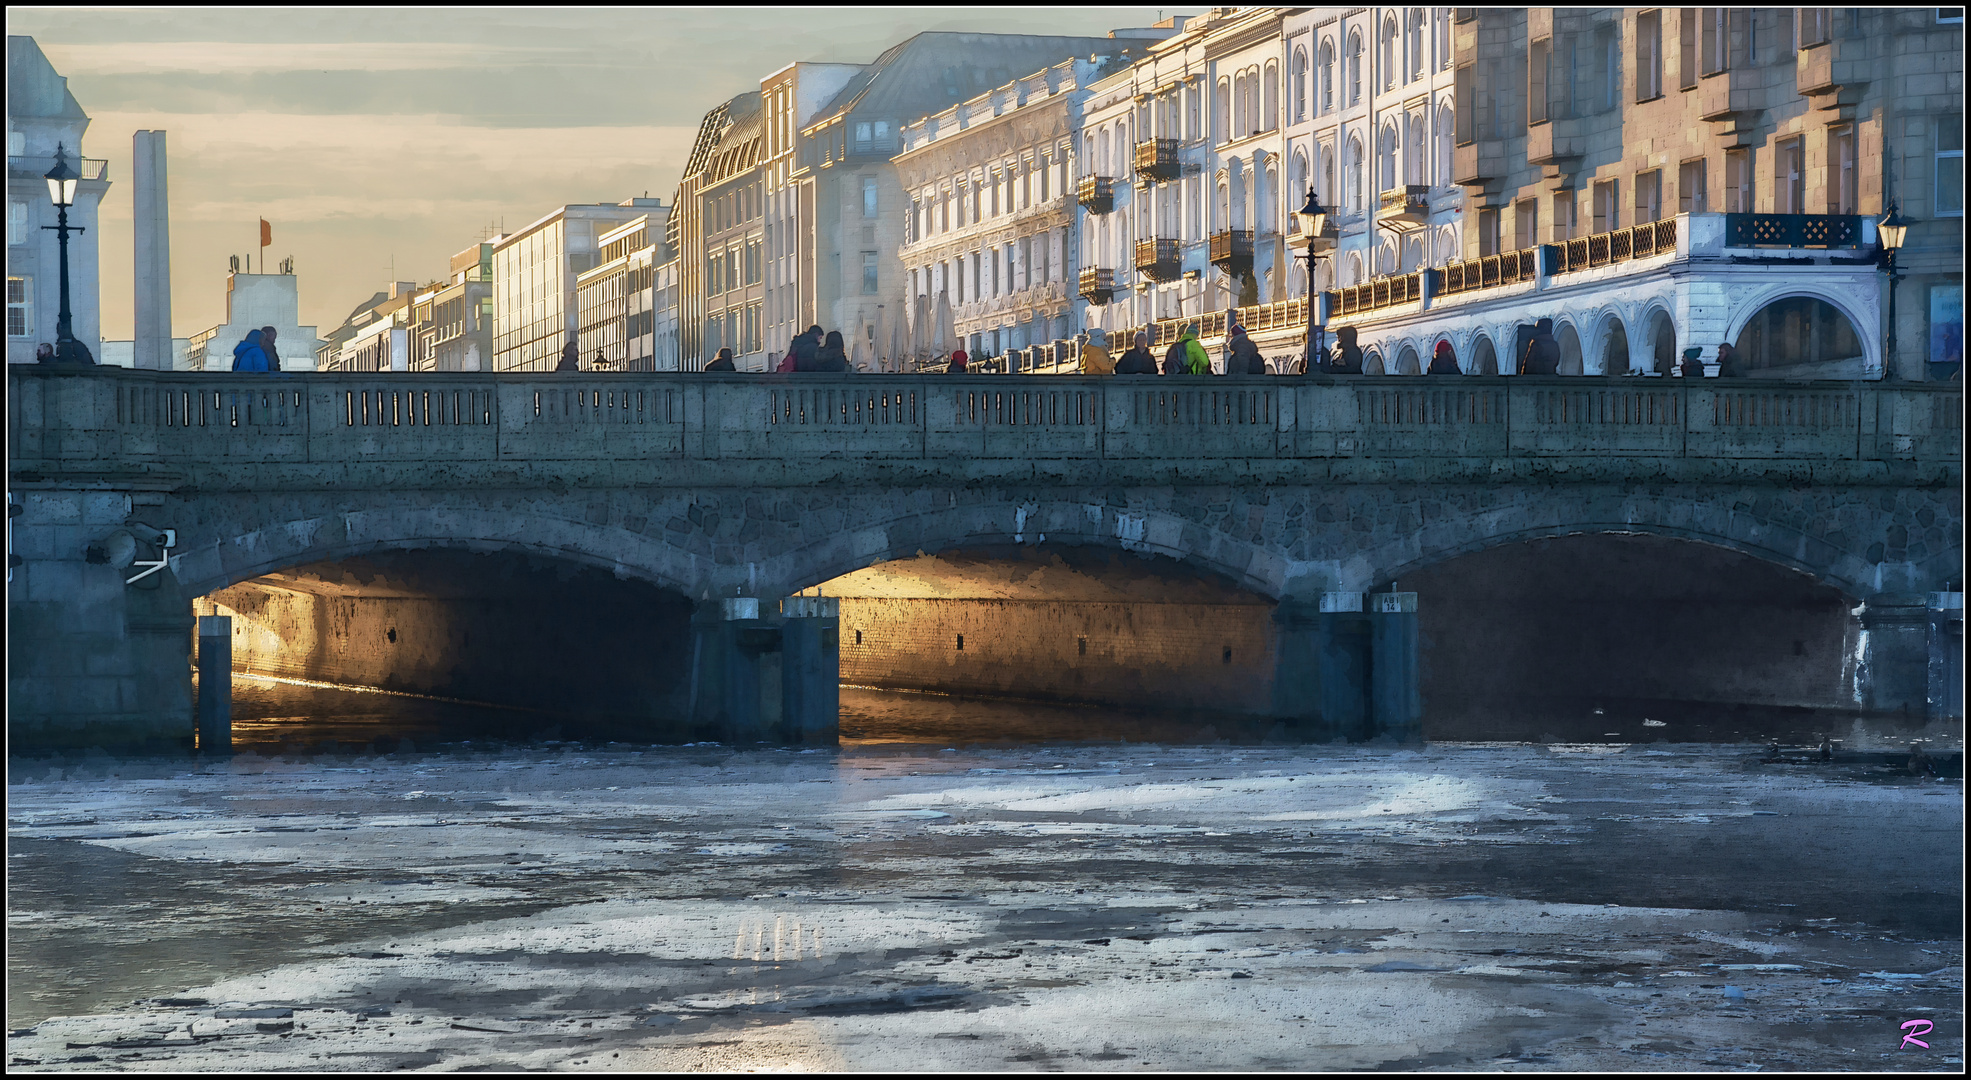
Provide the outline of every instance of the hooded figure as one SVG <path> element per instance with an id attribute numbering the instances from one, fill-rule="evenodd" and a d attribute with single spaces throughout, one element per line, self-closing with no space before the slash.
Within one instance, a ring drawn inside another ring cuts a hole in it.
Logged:
<path id="1" fill-rule="evenodd" d="M 1088 331 L 1088 340 L 1081 350 L 1081 373 L 1087 375 L 1111 375 L 1115 373 L 1115 362 L 1110 353 L 1106 331 L 1100 328 L 1093 328 Z"/>
<path id="2" fill-rule="evenodd" d="M 713 361 L 703 369 L 707 372 L 736 372 L 731 350 L 727 348 L 721 348 Z"/>
<path id="3" fill-rule="evenodd" d="M 1699 358 L 1701 354 L 1701 347 L 1694 347 L 1685 349 L 1678 373 L 1681 377 L 1692 378 L 1704 378 L 1704 367 Z"/>
<path id="4" fill-rule="evenodd" d="M 1229 353 L 1226 369 L 1226 374 L 1266 375 L 1265 360 L 1242 326 L 1236 324 L 1232 327 Z"/>
<path id="5" fill-rule="evenodd" d="M 554 370 L 558 372 L 572 372 L 579 371 L 579 349 L 573 340 L 566 343 Z"/>
<path id="6" fill-rule="evenodd" d="M 248 332 L 244 340 L 235 346 L 232 370 L 236 372 L 252 372 L 263 373 L 269 370 L 267 357 L 261 345 L 263 335 L 261 330 L 255 329 Z"/>
<path id="7" fill-rule="evenodd" d="M 1210 361 L 1208 355 L 1196 338 L 1196 326 L 1185 326 L 1178 340 L 1165 355 L 1164 374 L 1210 374 Z"/>
<path id="8" fill-rule="evenodd" d="M 1520 364 L 1519 373 L 1523 375 L 1557 375 L 1561 356 L 1561 349 L 1553 331 L 1553 319 L 1542 318 L 1537 321 L 1534 335 L 1529 340 Z"/>
<path id="9" fill-rule="evenodd" d="M 952 353 L 945 373 L 966 373 L 968 358 L 967 353 L 960 348 Z"/>
<path id="10" fill-rule="evenodd" d="M 1734 346 L 1729 343 L 1723 343 L 1718 346 L 1717 361 L 1719 366 L 1718 377 L 1727 378 L 1744 377 L 1745 371 L 1743 363 L 1738 356 Z"/>
<path id="11" fill-rule="evenodd" d="M 276 342 L 277 332 L 273 326 L 263 326 L 261 330 L 262 336 L 261 343 L 262 349 L 267 358 L 269 372 L 277 372 L 281 371 L 280 359 L 276 350 Z"/>
<path id="12" fill-rule="evenodd" d="M 1149 348 L 1149 334 L 1139 331 L 1133 337 L 1132 347 L 1123 354 L 1114 367 L 1114 374 L 1142 374 L 1153 375 L 1157 374 L 1157 367 Z"/>
<path id="13" fill-rule="evenodd" d="M 852 370 L 847 359 L 843 337 L 840 331 L 829 331 L 826 336 L 825 341 L 815 354 L 815 370 L 822 372 L 847 372 Z"/>
<path id="14" fill-rule="evenodd" d="M 1329 371 L 1334 374 L 1361 374 L 1363 369 L 1363 352 L 1357 343 L 1358 331 L 1354 326 L 1347 326 L 1339 329 L 1336 333 L 1337 345 Z"/>
<path id="15" fill-rule="evenodd" d="M 790 339 L 789 349 L 775 370 L 779 372 L 791 372 L 797 370 L 796 366 L 801 336 Z"/>
<path id="16" fill-rule="evenodd" d="M 1434 353 L 1426 372 L 1430 375 L 1457 375 L 1462 373 L 1458 365 L 1453 348 L 1448 340 L 1438 340 Z"/>

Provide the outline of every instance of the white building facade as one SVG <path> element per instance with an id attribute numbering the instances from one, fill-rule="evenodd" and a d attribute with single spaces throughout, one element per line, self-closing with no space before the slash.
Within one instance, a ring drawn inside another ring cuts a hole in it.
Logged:
<path id="1" fill-rule="evenodd" d="M 555 368 L 564 345 L 579 338 L 579 313 L 576 291 L 578 277 L 598 264 L 600 235 L 637 217 L 664 213 L 660 200 L 637 198 L 618 204 L 564 205 L 498 242 L 493 254 L 495 312 L 492 369 L 496 371 L 543 371 Z"/>
<path id="2" fill-rule="evenodd" d="M 82 139 L 91 121 L 31 37 L 9 35 L 7 66 L 8 211 L 7 282 L 7 354 L 9 363 L 34 362 L 38 345 L 56 343 L 60 300 L 58 235 L 52 228 L 58 217 L 43 175 L 53 168 L 59 147 L 69 166 L 81 176 L 67 220 L 72 229 L 68 246 L 72 336 L 95 354 L 101 348 L 97 210 L 109 187 L 107 161 L 82 157 Z"/>

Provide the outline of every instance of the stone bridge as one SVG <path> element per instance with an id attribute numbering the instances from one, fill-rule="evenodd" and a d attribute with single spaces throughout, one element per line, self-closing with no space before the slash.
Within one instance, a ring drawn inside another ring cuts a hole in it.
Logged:
<path id="1" fill-rule="evenodd" d="M 177 742 L 189 733 L 193 701 L 187 658 L 194 599 L 284 569 L 403 549 L 510 551 L 598 568 L 688 597 L 709 626 L 732 598 L 763 598 L 762 623 L 776 623 L 776 602 L 855 570 L 921 553 L 1040 544 L 1164 555 L 1276 603 L 1282 669 L 1322 666 L 1295 628 L 1438 562 L 1508 542 L 1587 533 L 1650 534 L 1718 546 L 1805 573 L 1860 605 L 1864 629 L 1854 689 L 1861 708 L 1924 708 L 1931 595 L 1962 589 L 1961 396 L 1956 387 L 1636 378 L 1258 378 L 396 374 L 230 375 L 18 368 L 9 372 L 11 737 L 16 747 Z M 90 560 L 89 548 L 132 521 L 176 533 L 166 572 L 127 586 L 128 571 Z M 1282 678 L 1275 713 L 1290 720 L 1318 714 L 1320 689 Z M 692 669 L 692 710 L 718 709 L 723 675 Z"/>

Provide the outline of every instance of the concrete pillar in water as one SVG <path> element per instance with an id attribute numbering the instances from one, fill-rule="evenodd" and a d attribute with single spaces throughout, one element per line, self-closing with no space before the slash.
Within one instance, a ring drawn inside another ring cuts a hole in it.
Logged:
<path id="1" fill-rule="evenodd" d="M 781 722 L 782 706 L 780 628 L 762 617 L 758 598 L 735 597 L 700 604 L 693 617 L 694 653 L 690 709 L 695 735 L 715 734 L 726 741 L 749 742 L 776 739 Z"/>
<path id="2" fill-rule="evenodd" d="M 1417 622 L 1417 594 L 1413 592 L 1376 593 L 1371 654 L 1371 696 L 1374 734 L 1406 743 L 1422 741 L 1419 636 Z"/>
<path id="3" fill-rule="evenodd" d="M 1866 713 L 1878 715 L 1892 714 L 1920 723 L 1929 709 L 1931 610 L 1923 598 L 1880 596 L 1865 600 L 1858 614 L 1864 639 L 1855 676 L 1855 699 Z"/>
<path id="4" fill-rule="evenodd" d="M 1305 741 L 1325 741 L 1321 726 L 1321 676 L 1319 642 L 1319 616 L 1317 604 L 1307 599 L 1288 597 L 1280 600 L 1272 612 L 1275 645 L 1271 715 L 1286 725 L 1293 736 Z"/>
<path id="5" fill-rule="evenodd" d="M 781 657 L 782 719 L 786 741 L 817 745 L 839 745 L 839 600 L 835 598 L 797 596 L 782 600 Z"/>
<path id="6" fill-rule="evenodd" d="M 231 654 L 232 620 L 230 616 L 208 615 L 198 617 L 198 641 L 199 685 L 197 707 L 197 730 L 198 748 L 202 753 L 221 755 L 233 753 L 230 716 L 231 694 Z"/>
<path id="7" fill-rule="evenodd" d="M 1353 742 L 1365 741 L 1372 735 L 1370 707 L 1371 645 L 1370 624 L 1363 610 L 1362 592 L 1330 592 L 1322 594 L 1316 629 L 1316 646 L 1320 684 L 1321 741 L 1331 741 L 1338 738 Z"/>
<path id="8" fill-rule="evenodd" d="M 1965 716 L 1963 699 L 1964 657 L 1963 628 L 1963 592 L 1937 592 L 1929 596 L 1928 657 L 1928 720 L 1961 719 Z"/>

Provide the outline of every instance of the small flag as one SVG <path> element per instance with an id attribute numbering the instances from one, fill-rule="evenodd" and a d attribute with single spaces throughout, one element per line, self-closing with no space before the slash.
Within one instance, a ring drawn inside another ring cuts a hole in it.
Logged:
<path id="1" fill-rule="evenodd" d="M 264 247 L 271 244 L 271 224 L 264 219 L 260 219 L 260 246 Z"/>

